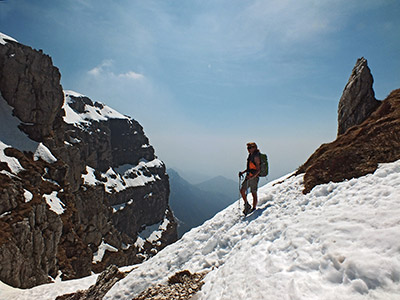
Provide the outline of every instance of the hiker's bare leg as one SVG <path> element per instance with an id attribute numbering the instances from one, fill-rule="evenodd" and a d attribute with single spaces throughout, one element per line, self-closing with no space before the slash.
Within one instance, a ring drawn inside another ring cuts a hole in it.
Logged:
<path id="1" fill-rule="evenodd" d="M 245 189 L 241 189 L 240 192 L 244 201 L 245 205 L 247 202 L 247 197 L 246 190 Z"/>
<path id="2" fill-rule="evenodd" d="M 253 200 L 253 209 L 256 209 L 257 203 L 258 201 L 257 196 L 257 192 L 252 192 Z"/>

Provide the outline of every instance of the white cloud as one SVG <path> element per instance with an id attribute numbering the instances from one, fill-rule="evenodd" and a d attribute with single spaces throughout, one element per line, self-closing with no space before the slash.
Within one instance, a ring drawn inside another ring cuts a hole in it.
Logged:
<path id="1" fill-rule="evenodd" d="M 96 67 L 94 68 L 89 71 L 88 70 L 88 74 L 95 76 L 101 75 L 99 74 L 103 71 L 102 70 L 100 67 Z"/>
<path id="2" fill-rule="evenodd" d="M 123 73 L 115 74 L 112 70 L 114 64 L 113 60 L 104 60 L 101 64 L 92 69 L 87 72 L 90 75 L 96 77 L 103 76 L 105 77 L 125 79 L 136 80 L 144 79 L 145 77 L 144 75 L 133 71 L 129 71 L 125 73 Z"/>
<path id="3" fill-rule="evenodd" d="M 143 79 L 145 75 L 131 71 L 129 71 L 129 72 L 121 74 L 118 75 L 118 77 L 131 79 L 136 80 Z"/>
<path id="4" fill-rule="evenodd" d="M 105 72 L 105 70 L 113 65 L 113 61 L 111 60 L 105 60 L 98 66 L 97 66 L 89 71 L 88 70 L 88 74 L 95 76 L 99 76 L 101 74 Z"/>

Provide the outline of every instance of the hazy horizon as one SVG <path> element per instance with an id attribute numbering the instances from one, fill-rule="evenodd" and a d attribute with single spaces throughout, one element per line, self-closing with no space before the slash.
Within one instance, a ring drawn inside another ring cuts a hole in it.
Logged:
<path id="1" fill-rule="evenodd" d="M 60 70 L 63 89 L 76 91 L 134 118 L 142 125 L 159 158 L 165 162 L 168 168 L 208 175 L 212 177 L 220 175 L 235 180 L 239 171 L 244 169 L 247 155 L 246 142 L 256 141 L 261 151 L 267 153 L 270 161 L 270 180 L 296 170 L 321 144 L 335 140 L 337 128 L 337 106 L 344 87 L 358 58 L 365 57 L 373 75 L 376 98 L 382 100 L 394 89 L 400 88 L 400 18 L 400 2 L 387 0 L 377 2 L 370 0 L 316 2 L 312 0 L 299 1 L 285 0 L 277 2 L 268 0 L 234 1 L 133 1 L 123 0 L 116 3 L 107 0 L 35 1 L 22 0 L 10 1 L 0 1 L 0 31 L 33 48 L 40 49 L 52 57 L 54 63 Z"/>

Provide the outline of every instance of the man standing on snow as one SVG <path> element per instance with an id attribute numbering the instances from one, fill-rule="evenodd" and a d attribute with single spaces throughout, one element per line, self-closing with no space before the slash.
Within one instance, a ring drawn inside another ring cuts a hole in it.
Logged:
<path id="1" fill-rule="evenodd" d="M 257 205 L 257 193 L 259 178 L 261 161 L 260 158 L 260 152 L 257 147 L 256 143 L 252 142 L 247 144 L 247 149 L 249 153 L 247 160 L 247 168 L 245 171 L 239 172 L 239 177 L 242 177 L 243 174 L 246 173 L 246 177 L 241 186 L 240 192 L 244 201 L 244 205 L 245 207 L 243 213 L 246 214 L 255 210 Z M 253 197 L 253 207 L 251 207 L 247 200 L 247 190 L 249 187 Z"/>

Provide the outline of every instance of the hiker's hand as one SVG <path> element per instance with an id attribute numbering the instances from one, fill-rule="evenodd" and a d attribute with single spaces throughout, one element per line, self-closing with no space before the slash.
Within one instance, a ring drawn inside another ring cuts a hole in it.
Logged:
<path id="1" fill-rule="evenodd" d="M 239 172 L 239 177 L 242 177 L 243 173 L 244 172 Z"/>

